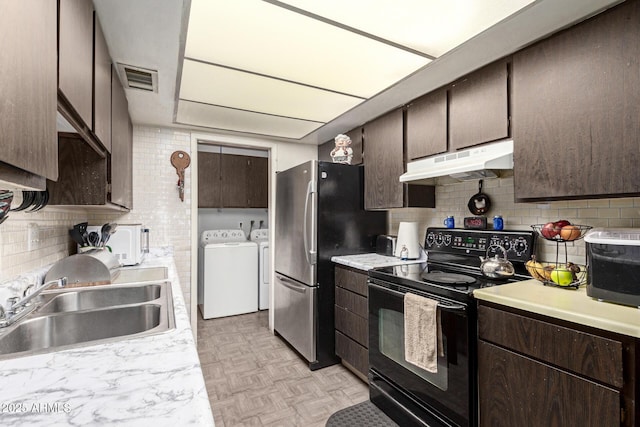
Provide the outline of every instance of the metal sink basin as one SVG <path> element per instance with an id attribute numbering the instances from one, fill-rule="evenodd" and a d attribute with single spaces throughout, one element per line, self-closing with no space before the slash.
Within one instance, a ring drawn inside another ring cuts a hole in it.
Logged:
<path id="1" fill-rule="evenodd" d="M 51 315 L 32 318 L 18 324 L 16 328 L 0 339 L 0 355 L 9 352 L 23 352 L 70 345 L 109 338 L 131 335 L 151 330 L 160 325 L 160 317 L 161 306 L 154 304 L 144 304 L 131 306 L 97 310 L 69 313 L 62 315 Z"/>
<path id="2" fill-rule="evenodd" d="M 175 321 L 170 282 L 139 285 L 110 285 L 88 288 L 72 288 L 60 291 L 42 293 L 42 305 L 14 324 L 0 330 L 0 359 L 4 359 L 35 354 L 76 347 L 143 337 L 168 331 L 175 328 Z"/>
<path id="3" fill-rule="evenodd" d="M 161 297 L 161 284 L 154 284 L 152 285 L 121 287 L 103 287 L 99 289 L 76 290 L 60 293 L 46 294 L 42 295 L 45 300 L 42 307 L 38 311 L 41 313 L 56 313 L 74 311 L 95 309 L 121 305 L 139 303 L 152 301 Z"/>

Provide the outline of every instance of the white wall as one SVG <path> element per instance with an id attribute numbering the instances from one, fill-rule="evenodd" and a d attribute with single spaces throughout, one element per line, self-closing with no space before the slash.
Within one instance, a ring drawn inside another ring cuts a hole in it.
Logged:
<path id="1" fill-rule="evenodd" d="M 227 209 L 205 208 L 198 208 L 198 229 L 197 236 L 201 235 L 203 231 L 217 229 L 239 229 L 239 223 L 242 223 L 242 229 L 245 233 L 249 238 L 251 227 L 251 220 L 254 224 L 252 229 L 258 229 L 262 223 L 262 228 L 268 228 L 268 209 Z"/>

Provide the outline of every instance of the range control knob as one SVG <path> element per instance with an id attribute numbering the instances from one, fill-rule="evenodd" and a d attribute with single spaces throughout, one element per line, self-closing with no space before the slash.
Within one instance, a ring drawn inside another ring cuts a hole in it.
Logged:
<path id="1" fill-rule="evenodd" d="M 523 238 L 519 238 L 514 244 L 515 248 L 515 250 L 518 256 L 523 254 L 527 249 L 528 247 L 527 242 Z"/>
<path id="2" fill-rule="evenodd" d="M 440 232 L 437 236 L 436 234 L 435 241 L 436 245 L 441 246 L 443 243 L 443 236 Z"/>
<path id="3" fill-rule="evenodd" d="M 452 237 L 451 235 L 445 235 L 444 238 L 444 243 L 446 246 L 450 246 L 451 245 Z"/>
<path id="4" fill-rule="evenodd" d="M 434 234 L 431 232 L 427 234 L 426 239 L 426 243 L 428 247 L 432 246 L 434 244 L 435 238 Z"/>

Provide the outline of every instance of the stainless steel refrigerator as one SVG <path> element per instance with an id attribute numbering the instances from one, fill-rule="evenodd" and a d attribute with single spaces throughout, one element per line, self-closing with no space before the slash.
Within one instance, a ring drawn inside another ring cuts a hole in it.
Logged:
<path id="1" fill-rule="evenodd" d="M 331 256 L 375 252 L 375 236 L 386 233 L 386 212 L 370 212 L 363 209 L 363 167 L 317 161 L 311 161 L 276 174 L 276 186 L 274 318 L 274 330 L 307 360 L 312 370 L 335 364 L 340 360 L 335 356 L 334 325 L 334 265 L 331 261 Z"/>

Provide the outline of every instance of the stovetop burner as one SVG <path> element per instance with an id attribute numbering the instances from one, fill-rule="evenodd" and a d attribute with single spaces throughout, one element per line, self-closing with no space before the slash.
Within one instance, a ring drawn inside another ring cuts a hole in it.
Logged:
<path id="1" fill-rule="evenodd" d="M 441 284 L 459 285 L 470 284 L 477 282 L 475 278 L 467 275 L 454 273 L 449 273 L 441 271 L 422 271 L 421 278 L 428 282 L 433 282 Z"/>

